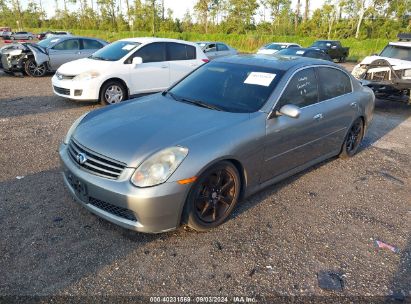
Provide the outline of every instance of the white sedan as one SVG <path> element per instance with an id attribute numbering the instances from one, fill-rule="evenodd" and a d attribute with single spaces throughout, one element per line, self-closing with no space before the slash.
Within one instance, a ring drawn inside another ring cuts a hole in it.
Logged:
<path id="1" fill-rule="evenodd" d="M 262 47 L 258 50 L 257 54 L 271 55 L 276 53 L 281 50 L 289 48 L 300 48 L 302 47 L 298 44 L 294 43 L 270 43 Z"/>
<path id="2" fill-rule="evenodd" d="M 99 101 L 103 104 L 113 104 L 121 102 L 135 96 L 163 91 L 201 65 L 209 61 L 205 54 L 198 45 L 184 41 L 158 38 L 131 38 L 117 41 L 103 48 L 87 58 L 74 61 L 65 64 L 60 67 L 52 79 L 53 90 L 56 95 L 75 100 L 94 100 Z"/>

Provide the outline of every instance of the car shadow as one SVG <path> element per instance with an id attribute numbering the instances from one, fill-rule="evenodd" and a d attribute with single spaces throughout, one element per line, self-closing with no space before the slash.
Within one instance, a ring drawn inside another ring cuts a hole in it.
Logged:
<path id="1" fill-rule="evenodd" d="M 18 117 L 28 115 L 43 114 L 53 112 L 62 112 L 66 110 L 79 108 L 90 107 L 92 110 L 101 106 L 95 102 L 91 102 L 85 101 L 84 102 L 74 101 L 67 99 L 54 96 L 19 96 L 21 97 L 5 98 L 0 98 L 0 118 L 5 118 Z"/>
<path id="2" fill-rule="evenodd" d="M 390 101 L 384 100 L 376 100 L 374 115 L 374 119 L 362 144 L 362 149 L 366 148 L 371 146 L 383 137 L 396 128 L 403 122 L 407 120 L 411 115 L 411 105 L 401 102 Z M 376 119 L 381 118 L 383 119 Z"/>
<path id="3" fill-rule="evenodd" d="M 0 246 L 2 253 L 0 260 L 0 267 L 2 273 L 0 283 L 0 294 L 19 295 L 23 294 L 32 295 L 40 293 L 45 294 L 59 290 L 63 290 L 71 284 L 92 273 L 96 273 L 100 269 L 113 264 L 134 251 L 141 251 L 142 256 L 149 255 L 143 248 L 145 244 L 161 239 L 167 239 L 171 233 L 157 234 L 145 234 L 127 230 L 95 216 L 80 206 L 73 200 L 64 187 L 61 174 L 57 167 L 49 170 L 5 181 L 0 183 L 0 221 L 2 225 L 0 232 Z"/>

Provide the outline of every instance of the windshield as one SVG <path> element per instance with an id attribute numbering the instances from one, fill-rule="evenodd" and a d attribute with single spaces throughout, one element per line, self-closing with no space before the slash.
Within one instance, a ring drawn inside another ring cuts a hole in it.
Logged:
<path id="1" fill-rule="evenodd" d="M 48 39 L 44 39 L 36 44 L 44 48 L 47 48 L 50 44 L 58 42 L 61 39 L 55 38 L 46 38 Z"/>
<path id="2" fill-rule="evenodd" d="M 330 47 L 331 45 L 331 43 L 327 41 L 316 41 L 312 46 L 312 47 L 325 48 Z"/>
<path id="3" fill-rule="evenodd" d="M 102 48 L 89 57 L 91 59 L 109 61 L 115 61 L 119 60 L 125 56 L 141 44 L 141 43 L 136 42 L 122 41 L 117 41 Z"/>
<path id="4" fill-rule="evenodd" d="M 272 45 L 268 45 L 266 48 L 266 49 L 275 50 L 280 50 L 286 48 L 286 46 L 285 45 L 277 44 L 270 44 Z"/>
<path id="5" fill-rule="evenodd" d="M 385 57 L 404 60 L 411 61 L 411 47 L 404 47 L 391 45 L 387 45 L 381 53 L 380 56 Z"/>
<path id="6" fill-rule="evenodd" d="M 198 105 L 204 106 L 229 112 L 250 113 L 258 111 L 265 103 L 283 75 L 283 71 L 263 67 L 247 65 L 213 62 L 201 67 L 179 83 L 169 91 L 170 95 L 175 99 L 184 102 L 194 103 Z"/>
<path id="7" fill-rule="evenodd" d="M 303 56 L 305 52 L 305 51 L 298 48 L 287 48 L 289 49 L 284 49 L 276 53 L 276 55 L 294 56 Z"/>

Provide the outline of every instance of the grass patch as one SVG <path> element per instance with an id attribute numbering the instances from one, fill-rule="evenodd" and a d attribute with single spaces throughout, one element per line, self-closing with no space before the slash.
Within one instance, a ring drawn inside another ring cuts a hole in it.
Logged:
<path id="1" fill-rule="evenodd" d="M 253 33 L 241 35 L 237 34 L 203 34 L 187 32 L 180 33 L 176 32 L 156 32 L 157 37 L 178 39 L 190 41 L 219 41 L 224 42 L 237 49 L 241 52 L 250 53 L 256 52 L 260 47 L 270 42 L 292 42 L 300 44 L 304 47 L 308 47 L 317 39 L 313 37 L 262 35 L 262 34 Z M 350 47 L 350 55 L 348 60 L 353 61 L 358 61 L 369 55 L 380 52 L 389 41 L 388 39 L 375 39 L 359 40 L 352 38 L 340 40 L 343 46 Z M 112 42 L 121 39 L 133 37 L 151 37 L 151 32 L 131 31 L 111 32 L 99 30 L 78 30 L 74 29 L 69 31 L 76 35 L 92 37 L 97 37 Z M 31 29 L 32 32 L 40 32 L 48 29 Z"/>

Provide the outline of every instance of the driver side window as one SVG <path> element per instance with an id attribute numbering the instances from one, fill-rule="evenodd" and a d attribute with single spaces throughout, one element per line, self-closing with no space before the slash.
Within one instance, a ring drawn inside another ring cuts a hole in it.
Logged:
<path id="1" fill-rule="evenodd" d="M 67 50 L 78 50 L 79 48 L 79 41 L 75 39 L 69 39 L 71 40 L 66 40 L 60 43 L 59 43 L 52 48 L 55 50 L 60 50 L 58 51 Z"/>
<path id="2" fill-rule="evenodd" d="M 277 104 L 277 109 L 279 109 L 286 104 L 290 104 L 295 105 L 301 108 L 317 103 L 318 103 L 319 99 L 318 88 L 318 83 L 316 77 L 315 72 L 313 68 L 307 68 L 296 73 L 288 84 L 280 99 Z"/>

